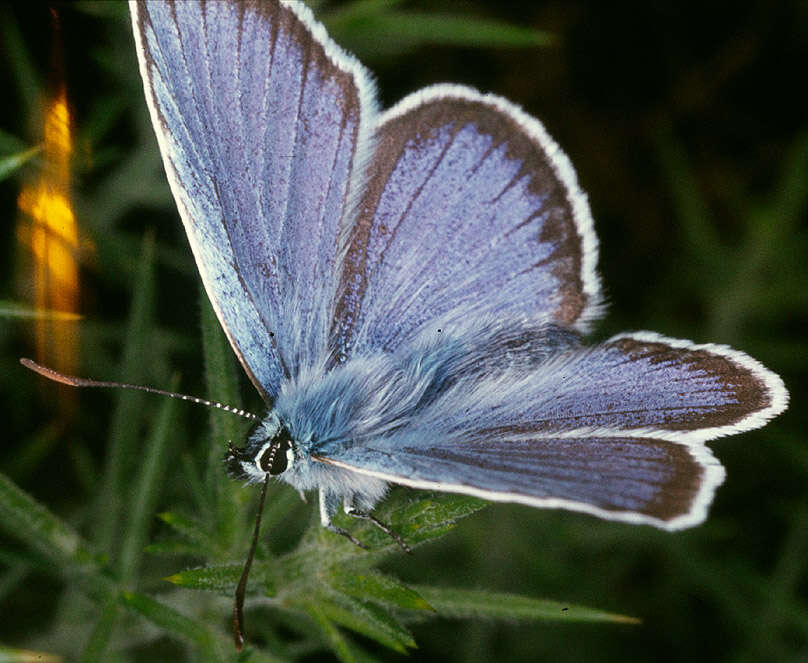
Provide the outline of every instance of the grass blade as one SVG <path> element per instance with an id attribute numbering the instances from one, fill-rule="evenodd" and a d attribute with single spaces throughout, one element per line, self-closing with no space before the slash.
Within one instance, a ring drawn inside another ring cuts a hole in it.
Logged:
<path id="1" fill-rule="evenodd" d="M 100 549 L 110 551 L 114 549 L 128 484 L 125 478 L 131 469 L 127 459 L 140 457 L 140 453 L 134 453 L 139 435 L 138 427 L 132 423 L 140 421 L 144 393 L 128 390 L 118 390 L 117 399 L 111 425 L 105 469 L 96 505 L 96 519 L 95 540 Z M 143 375 L 143 367 L 148 364 L 148 339 L 152 324 L 152 308 L 155 291 L 155 283 L 153 259 L 154 253 L 154 238 L 147 234 L 143 241 L 143 247 L 137 275 L 133 303 L 125 339 L 121 373 L 128 381 L 139 382 Z"/>
<path id="2" fill-rule="evenodd" d="M 0 300 L 0 318 L 25 319 L 42 319 L 62 321 L 75 321 L 83 318 L 80 314 L 62 311 L 38 309 L 28 304 L 9 300 Z"/>
<path id="3" fill-rule="evenodd" d="M 126 592 L 121 595 L 121 603 L 129 610 L 140 615 L 169 632 L 181 638 L 191 641 L 202 649 L 209 657 L 215 654 L 217 650 L 215 639 L 201 623 L 182 614 L 170 607 L 148 596 L 133 592 Z"/>
<path id="4" fill-rule="evenodd" d="M 86 567 L 88 564 L 95 567 L 95 557 L 79 534 L 63 521 L 50 512 L 47 508 L 21 489 L 0 472 L 0 525 L 10 534 L 22 541 L 46 559 L 52 561 L 57 567 L 72 566 Z"/>
<path id="5" fill-rule="evenodd" d="M 165 398 L 162 404 L 155 424 L 142 454 L 143 463 L 140 469 L 128 515 L 121 553 L 120 564 L 120 575 L 123 583 L 127 583 L 135 576 L 145 545 L 147 535 L 154 513 L 154 506 L 161 492 L 161 485 L 168 461 L 171 435 L 174 425 L 174 415 L 178 402 L 172 398 Z M 171 385 L 172 390 L 176 388 L 178 380 Z"/>
<path id="6" fill-rule="evenodd" d="M 209 414 L 211 424 L 205 480 L 212 510 L 215 514 L 215 529 L 222 548 L 229 551 L 241 538 L 241 528 L 245 520 L 239 516 L 238 501 L 233 499 L 237 487 L 226 476 L 222 462 L 228 439 L 237 442 L 244 438 L 246 429 L 245 421 L 230 413 L 211 408 Z M 241 401 L 235 369 L 233 352 L 204 292 L 200 291 L 201 326 L 208 398 L 236 407 L 241 407 Z M 250 498 L 246 492 L 240 496 L 242 504 Z"/>
<path id="7" fill-rule="evenodd" d="M 641 623 L 638 619 L 628 616 L 607 612 L 597 609 L 555 601 L 510 594 L 489 592 L 476 590 L 445 588 L 417 585 L 413 588 L 429 602 L 439 614 L 447 617 L 520 619 L 586 622 L 606 622 L 632 624 Z"/>
<path id="8" fill-rule="evenodd" d="M 41 150 L 41 146 L 35 146 L 19 152 L 0 157 L 0 181 L 4 180 L 12 175 L 30 160 L 34 157 L 39 154 Z"/>

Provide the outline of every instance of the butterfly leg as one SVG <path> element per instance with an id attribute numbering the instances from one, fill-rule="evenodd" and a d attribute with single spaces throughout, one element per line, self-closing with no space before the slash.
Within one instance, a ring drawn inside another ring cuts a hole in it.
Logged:
<path id="1" fill-rule="evenodd" d="M 413 549 L 406 543 L 400 535 L 370 513 L 364 512 L 356 508 L 350 498 L 346 497 L 343 506 L 345 513 L 353 517 L 370 521 L 389 536 L 395 540 L 405 553 L 411 554 Z"/>
<path id="2" fill-rule="evenodd" d="M 346 530 L 335 525 L 331 521 L 331 517 L 336 514 L 340 504 L 340 499 L 337 494 L 329 491 L 320 490 L 319 495 L 319 501 L 321 524 L 323 527 L 334 533 L 342 536 L 361 548 L 366 550 L 369 548 Z"/>

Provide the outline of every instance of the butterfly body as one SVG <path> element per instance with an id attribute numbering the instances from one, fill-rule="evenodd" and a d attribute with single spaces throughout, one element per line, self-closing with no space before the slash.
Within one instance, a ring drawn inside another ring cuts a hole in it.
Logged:
<path id="1" fill-rule="evenodd" d="M 414 341 L 396 352 L 381 352 L 345 361 L 334 367 L 304 372 L 294 380 L 282 385 L 272 410 L 252 432 L 244 449 L 231 451 L 230 458 L 238 461 L 230 470 L 235 477 L 260 483 L 268 472 L 262 456 L 275 440 L 291 439 L 291 458 L 283 472 L 270 472 L 299 491 L 319 489 L 332 494 L 342 503 L 353 503 L 368 511 L 384 495 L 388 482 L 363 473 L 348 470 L 331 463 L 351 451 L 360 453 L 369 446 L 394 448 L 402 438 L 423 435 L 425 444 L 433 437 L 424 428 L 424 420 L 439 419 L 447 409 L 465 408 L 468 412 L 482 396 L 469 387 L 484 373 L 491 379 L 498 373 L 504 382 L 527 370 L 535 371 L 541 363 L 559 355 L 560 349 L 578 346 L 578 334 L 553 326 L 528 325 L 524 320 L 492 321 L 487 325 L 476 325 L 470 329 L 454 326 L 427 325 Z M 500 347 L 501 351 L 491 355 L 492 347 Z"/>
<path id="2" fill-rule="evenodd" d="M 357 60 L 340 49 L 301 2 L 232 0 L 202 3 L 132 0 L 130 5 L 144 88 L 166 171 L 205 289 L 240 362 L 269 407 L 244 449 L 230 449 L 227 465 L 235 475 L 257 481 L 273 475 L 300 490 L 320 490 L 321 519 L 326 526 L 339 506 L 370 510 L 391 483 L 589 513 L 604 518 L 676 529 L 700 523 L 725 472 L 704 442 L 758 427 L 786 408 L 788 395 L 779 377 L 745 354 L 720 345 L 700 345 L 647 332 L 623 334 L 589 347 L 580 341 L 603 310 L 593 221 L 570 161 L 537 120 L 503 98 L 455 85 L 434 85 L 411 95 L 379 114 L 370 77 Z"/>

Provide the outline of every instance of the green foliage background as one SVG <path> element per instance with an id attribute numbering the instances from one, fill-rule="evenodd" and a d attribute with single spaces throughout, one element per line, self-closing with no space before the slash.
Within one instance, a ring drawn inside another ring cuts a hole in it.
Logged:
<path id="1" fill-rule="evenodd" d="M 276 597 L 250 601 L 246 623 L 260 647 L 246 650 L 244 660 L 398 660 L 406 649 L 415 660 L 500 661 L 798 661 L 808 659 L 808 457 L 806 397 L 808 122 L 802 91 L 808 54 L 808 5 L 804 2 L 701 3 L 489 2 L 367 0 L 314 6 L 335 37 L 375 72 L 384 106 L 431 82 L 460 82 L 507 96 L 541 119 L 570 156 L 589 195 L 601 244 L 600 270 L 611 305 L 595 339 L 626 329 L 649 329 L 702 342 L 721 342 L 744 350 L 783 376 L 792 394 L 791 410 L 764 429 L 712 444 L 729 472 L 706 525 L 678 534 L 599 521 L 586 516 L 510 505 L 482 506 L 474 500 L 396 490 L 380 511 L 410 540 L 426 542 L 407 558 L 365 526 L 348 523 L 373 549 L 367 554 L 316 528 L 314 508 L 280 485 L 271 489 L 252 592 Z M 43 385 L 16 360 L 33 352 L 24 249 L 15 239 L 19 186 L 37 173 L 42 99 L 58 70 L 64 73 L 77 131 L 74 196 L 82 231 L 96 251 L 82 267 L 81 373 L 179 389 L 260 410 L 260 400 L 240 373 L 200 292 L 196 271 L 164 179 L 142 96 L 125 5 L 113 2 L 53 3 L 60 15 L 64 60 L 59 67 L 47 3 L 0 5 L 0 179 L 0 406 L 4 421 L 0 470 L 0 646 L 58 654 L 70 660 L 216 660 L 234 656 L 227 640 L 230 594 L 247 547 L 254 492 L 224 479 L 221 459 L 227 439 L 240 440 L 245 428 L 234 418 L 138 393 L 82 392 L 74 416 L 59 412 L 60 391 Z M 642 624 L 608 623 L 615 613 L 637 617 Z"/>

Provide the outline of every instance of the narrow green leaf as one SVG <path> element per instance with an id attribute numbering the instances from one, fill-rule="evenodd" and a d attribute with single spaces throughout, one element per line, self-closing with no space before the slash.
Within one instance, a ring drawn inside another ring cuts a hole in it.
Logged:
<path id="1" fill-rule="evenodd" d="M 490 20 L 474 18 L 466 16 L 443 16 L 432 14 L 409 12 L 392 12 L 377 24 L 380 30 L 392 34 L 400 35 L 403 40 L 410 39 L 412 44 L 428 42 L 445 45 L 487 47 L 532 47 L 554 45 L 557 40 L 551 33 L 521 26 Z"/>
<path id="2" fill-rule="evenodd" d="M 124 534 L 119 567 L 121 580 L 124 584 L 134 577 L 145 546 L 146 539 L 153 516 L 155 503 L 162 491 L 161 482 L 167 466 L 170 444 L 174 427 L 174 416 L 178 401 L 172 398 L 165 398 L 161 405 L 157 420 L 142 452 L 142 464 L 135 483 L 135 489 L 127 516 L 126 528 Z M 171 390 L 177 389 L 177 382 L 176 378 L 170 386 Z"/>
<path id="3" fill-rule="evenodd" d="M 15 108 L 21 117 L 30 117 L 37 107 L 38 103 L 42 96 L 43 82 L 40 69 L 36 66 L 29 50 L 33 45 L 27 43 L 10 11 L 3 14 L 4 21 L 0 21 L 0 41 L 3 45 L 3 61 L 9 65 L 12 76 L 11 87 L 6 89 L 7 99 L 11 99 L 16 92 L 16 97 L 19 101 Z"/>
<path id="4" fill-rule="evenodd" d="M 82 319 L 81 315 L 76 313 L 59 311 L 47 309 L 48 310 L 37 309 L 25 303 L 17 302 L 10 300 L 0 300 L 0 318 L 37 319 L 42 319 L 62 321 L 73 321 Z"/>
<path id="5" fill-rule="evenodd" d="M 241 407 L 241 398 L 238 380 L 235 370 L 234 354 L 208 299 L 204 291 L 200 289 L 201 327 L 207 391 L 210 398 L 235 407 Z M 209 412 L 214 438 L 220 442 L 214 443 L 215 453 L 215 461 L 220 462 L 224 452 L 223 442 L 229 439 L 236 440 L 243 432 L 242 420 L 236 415 L 216 409 L 210 409 Z"/>
<path id="6" fill-rule="evenodd" d="M 217 592 L 224 595 L 232 595 L 241 575 L 242 569 L 241 565 L 222 565 L 218 566 L 209 566 L 185 570 L 165 578 L 165 580 L 179 586 L 190 589 L 196 589 Z"/>
<path id="7" fill-rule="evenodd" d="M 198 546 L 197 555 L 213 555 L 217 548 L 216 542 L 211 540 L 210 536 L 201 523 L 185 516 L 174 512 L 164 512 L 157 515 L 160 519 L 194 544 Z"/>
<path id="8" fill-rule="evenodd" d="M 12 648 L 0 645 L 0 663 L 61 663 L 64 659 L 59 655 L 46 652 L 27 649 L 20 649 Z"/>
<path id="9" fill-rule="evenodd" d="M 445 588 L 417 585 L 413 588 L 428 601 L 439 614 L 449 617 L 470 618 L 491 618 L 569 621 L 578 622 L 608 622 L 632 624 L 641 623 L 638 618 L 607 612 L 597 609 L 556 601 L 540 599 L 511 594 L 488 592 L 480 590 Z"/>
<path id="10" fill-rule="evenodd" d="M 9 177 L 22 167 L 26 163 L 34 157 L 39 154 L 41 150 L 41 146 L 35 146 L 22 151 L 8 155 L 0 156 L 0 181 Z"/>
<path id="11" fill-rule="evenodd" d="M 23 562 L 21 563 L 15 560 L 10 563 L 3 559 L 3 573 L 0 577 L 0 603 L 6 602 L 10 594 L 19 588 L 23 583 L 32 570 L 32 564 Z"/>
<path id="12" fill-rule="evenodd" d="M 222 461 L 229 441 L 240 443 L 246 432 L 246 421 L 234 414 L 211 408 L 209 412 L 211 432 L 206 471 L 206 484 L 210 501 L 216 516 L 215 528 L 221 549 L 230 550 L 241 538 L 241 529 L 244 525 L 244 519 L 239 516 L 238 501 L 233 499 L 232 494 L 236 487 L 225 474 Z M 235 407 L 241 407 L 241 401 L 235 369 L 233 352 L 204 292 L 200 291 L 201 326 L 208 398 Z"/>
<path id="13" fill-rule="evenodd" d="M 391 513 L 392 521 L 398 532 L 414 544 L 440 537 L 453 528 L 458 519 L 471 515 L 487 506 L 487 501 L 472 497 L 448 493 L 428 493 L 418 492 L 415 499 L 411 499 Z"/>
<path id="14" fill-rule="evenodd" d="M 434 610 L 419 594 L 390 576 L 374 570 L 365 570 L 357 571 L 341 566 L 335 566 L 328 570 L 327 581 L 334 589 L 361 600 L 372 601 L 409 610 Z"/>
<path id="15" fill-rule="evenodd" d="M 100 613 L 100 617 L 92 631 L 81 657 L 81 663 L 89 663 L 102 662 L 106 660 L 106 653 L 115 628 L 120 620 L 121 612 L 120 607 L 117 603 L 117 598 L 114 593 L 110 593 L 111 598 L 104 602 Z"/>
<path id="16" fill-rule="evenodd" d="M 400 11 L 383 11 L 387 8 L 380 4 L 372 10 L 355 5 L 333 13 L 325 18 L 329 31 L 346 47 L 370 58 L 404 53 L 425 44 L 434 44 L 454 46 L 494 47 L 522 48 L 554 45 L 557 41 L 555 36 L 547 32 L 501 22 L 471 17 Z"/>
<path id="17" fill-rule="evenodd" d="M 124 501 L 129 485 L 128 477 L 134 468 L 128 460 L 140 457 L 139 428 L 135 423 L 140 421 L 144 396 L 143 392 L 128 390 L 117 390 L 115 408 L 113 413 L 104 472 L 95 507 L 95 539 L 99 549 L 111 551 L 120 532 L 121 515 L 124 510 Z M 154 236 L 148 233 L 143 240 L 141 257 L 136 278 L 133 301 L 125 339 L 121 373 L 127 381 L 140 382 L 144 367 L 149 363 L 149 337 L 152 326 L 152 310 L 155 291 L 154 262 Z"/>
<path id="18" fill-rule="evenodd" d="M 217 645 L 216 639 L 203 624 L 182 614 L 173 608 L 146 595 L 133 592 L 123 592 L 121 596 L 121 603 L 131 611 L 141 615 L 154 624 L 179 637 L 189 640 L 199 646 L 208 660 L 224 660 L 231 657 L 226 655 Z"/>
<path id="19" fill-rule="evenodd" d="M 0 526 L 13 536 L 22 541 L 58 566 L 63 566 L 67 564 L 80 566 L 95 565 L 94 557 L 86 543 L 82 539 L 70 526 L 50 512 L 47 508 L 21 489 L 0 472 Z"/>
<path id="20" fill-rule="evenodd" d="M 356 647 L 344 636 L 323 611 L 320 604 L 311 602 L 306 605 L 304 609 L 323 633 L 326 642 L 340 661 L 344 663 L 363 663 L 375 660 L 364 652 Z"/>
<path id="21" fill-rule="evenodd" d="M 224 595 L 232 595 L 241 575 L 243 567 L 241 564 L 222 564 L 188 569 L 164 578 L 168 582 L 187 588 L 214 591 Z M 248 587 L 248 593 L 252 593 L 260 586 L 263 596 L 272 596 L 276 595 L 275 564 L 256 561 L 253 566 Z"/>
<path id="22" fill-rule="evenodd" d="M 343 4 L 340 8 L 334 9 L 328 13 L 323 12 L 323 20 L 330 23 L 336 20 L 342 20 L 350 18 L 359 18 L 369 16 L 373 16 L 391 10 L 397 6 L 402 4 L 408 0 L 353 0 Z"/>
<path id="23" fill-rule="evenodd" d="M 194 557 L 202 555 L 199 547 L 185 541 L 175 540 L 165 540 L 154 542 L 145 547 L 145 551 L 152 555 L 169 557 L 188 556 Z"/>
<path id="24" fill-rule="evenodd" d="M 45 461 L 54 448 L 62 442 L 62 431 L 60 426 L 49 422 L 29 436 L 27 444 L 9 458 L 5 464 L 6 473 L 19 482 L 40 467 L 41 463 Z"/>
<path id="25" fill-rule="evenodd" d="M 715 261 L 720 264 L 730 256 L 723 256 L 725 248 L 721 243 L 712 219 L 712 214 L 702 194 L 700 186 L 688 161 L 687 153 L 667 126 L 657 134 L 659 157 L 666 174 L 676 207 L 677 217 L 680 222 L 685 240 L 682 244 L 682 250 L 692 251 L 692 247 L 710 246 L 721 253 Z M 694 254 L 690 260 L 696 260 L 702 254 Z"/>
<path id="26" fill-rule="evenodd" d="M 319 595 L 318 607 L 329 620 L 374 640 L 387 647 L 401 653 L 406 653 L 408 647 L 414 648 L 417 646 L 410 632 L 387 611 L 367 602 L 360 601 L 343 594 L 329 593 Z"/>
<path id="27" fill-rule="evenodd" d="M 196 508 L 195 513 L 209 506 L 207 493 L 203 482 L 201 478 L 197 460 L 187 451 L 183 451 L 180 455 L 180 462 L 181 480 L 187 488 Z M 200 462 L 203 463 L 207 460 L 203 458 Z"/>
<path id="28" fill-rule="evenodd" d="M 777 228 L 778 234 L 777 239 L 784 236 L 788 237 L 798 232 L 808 206 L 808 193 L 804 184 L 808 178 L 808 128 L 804 128 L 795 138 L 789 149 L 782 168 L 778 174 L 777 182 L 772 191 L 771 198 L 768 203 L 766 212 L 770 221 L 768 226 Z M 776 237 L 768 237 L 770 242 Z M 773 251 L 777 249 L 773 247 L 769 248 Z"/>

